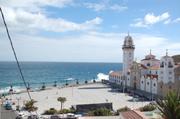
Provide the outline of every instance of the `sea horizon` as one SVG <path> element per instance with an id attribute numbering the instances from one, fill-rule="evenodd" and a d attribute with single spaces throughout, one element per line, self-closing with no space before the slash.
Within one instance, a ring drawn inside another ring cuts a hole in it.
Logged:
<path id="1" fill-rule="evenodd" d="M 80 83 L 84 83 L 87 79 L 88 82 L 93 82 L 91 81 L 96 80 L 98 81 L 102 79 L 108 79 L 108 74 L 110 71 L 114 71 L 121 70 L 122 68 L 122 64 L 120 63 L 97 63 L 90 62 L 92 63 L 82 62 L 28 62 L 24 61 L 19 63 L 22 69 L 23 74 L 27 83 L 29 83 L 31 88 L 35 89 L 36 88 L 40 88 L 44 82 L 46 86 L 53 86 L 54 82 L 56 81 L 58 86 L 61 86 L 67 84 L 65 83 L 72 84 L 76 84 L 76 80 Z M 17 68 L 17 66 L 16 62 L 12 61 L 6 61 L 4 62 L 0 61 L 0 93 L 7 93 L 9 90 L 11 85 L 12 85 L 14 89 L 18 92 L 25 89 L 25 87 L 20 76 L 19 71 Z"/>

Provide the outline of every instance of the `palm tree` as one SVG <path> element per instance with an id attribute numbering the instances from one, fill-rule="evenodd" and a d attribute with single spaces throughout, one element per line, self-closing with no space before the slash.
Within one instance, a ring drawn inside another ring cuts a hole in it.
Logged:
<path id="1" fill-rule="evenodd" d="M 61 109 L 62 111 L 62 107 L 64 103 L 66 100 L 66 98 L 64 97 L 58 97 L 57 100 L 58 101 L 61 103 Z"/>
<path id="2" fill-rule="evenodd" d="M 167 119 L 180 119 L 180 99 L 178 93 L 173 92 L 169 92 L 165 98 L 165 100 L 161 100 L 159 99 L 155 102 L 157 102 L 157 106 L 158 108 L 162 113 L 164 118 Z"/>
<path id="3" fill-rule="evenodd" d="M 29 111 L 27 112 L 32 112 L 37 110 L 38 108 L 34 106 L 35 105 L 33 104 L 37 102 L 33 100 L 28 101 L 27 103 L 25 103 L 24 107 L 25 105 L 25 110 Z"/>

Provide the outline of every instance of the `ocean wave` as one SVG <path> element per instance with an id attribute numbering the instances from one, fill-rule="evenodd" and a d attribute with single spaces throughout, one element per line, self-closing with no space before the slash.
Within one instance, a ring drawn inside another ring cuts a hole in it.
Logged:
<path id="1" fill-rule="evenodd" d="M 108 80 L 109 80 L 109 75 L 103 73 L 99 73 L 98 72 L 97 77 L 96 79 L 93 79 L 90 81 L 93 82 L 93 80 L 97 81 Z"/>
<path id="2" fill-rule="evenodd" d="M 17 93 L 22 91 L 23 89 L 24 91 L 24 88 L 19 86 L 15 86 L 11 89 L 13 89 L 13 93 Z M 0 94 L 7 93 L 9 93 L 9 90 L 12 88 L 8 87 L 7 87 L 0 89 Z"/>
<path id="3" fill-rule="evenodd" d="M 74 78 L 73 78 L 68 78 L 64 80 L 70 81 L 75 80 Z"/>

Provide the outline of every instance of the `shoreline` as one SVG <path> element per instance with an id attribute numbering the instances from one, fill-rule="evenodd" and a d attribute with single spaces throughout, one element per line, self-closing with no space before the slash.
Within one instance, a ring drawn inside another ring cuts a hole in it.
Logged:
<path id="1" fill-rule="evenodd" d="M 132 102 L 132 97 L 124 93 L 116 92 L 112 92 L 111 88 L 107 85 L 100 82 L 95 82 L 97 83 L 91 83 L 75 85 L 71 85 L 63 87 L 48 87 L 44 90 L 42 90 L 30 92 L 31 95 L 34 100 L 38 102 L 34 104 L 38 107 L 37 113 L 41 114 L 46 110 L 50 108 L 53 108 L 60 109 L 60 102 L 57 101 L 57 98 L 60 97 L 66 97 L 67 101 L 64 104 L 64 108 L 70 108 L 72 105 L 83 104 L 101 103 L 112 102 L 113 104 L 113 109 L 116 110 L 125 106 L 127 106 L 133 109 L 144 106 L 145 105 L 149 103 L 148 101 L 140 102 Z M 20 92 L 22 93 L 14 94 L 5 97 L 12 98 L 12 102 L 16 104 L 12 106 L 14 110 L 18 103 L 20 103 L 19 104 L 21 108 L 25 102 L 29 100 L 26 92 Z M 17 101 L 18 98 L 19 100 L 19 102 Z"/>
<path id="2" fill-rule="evenodd" d="M 53 88 L 61 88 L 78 86 L 92 84 L 95 82 L 92 81 L 94 80 L 88 80 L 87 79 L 88 83 L 85 83 L 86 80 L 80 81 L 79 80 L 79 84 L 76 84 L 76 80 L 71 81 L 73 82 L 69 81 L 67 86 L 66 83 L 58 83 L 56 87 L 52 86 L 54 85 L 54 83 L 48 84 L 47 83 L 45 84 L 46 88 L 45 90 Z M 13 86 L 14 90 L 13 94 L 18 94 L 27 92 L 27 91 L 24 85 L 22 86 L 16 85 L 18 86 Z M 10 90 L 10 86 L 7 87 L 1 88 L 0 89 L 0 96 L 2 96 L 2 94 L 5 94 L 6 96 L 10 95 L 9 90 Z M 42 87 L 42 83 L 40 83 L 41 85 L 34 86 L 30 87 L 29 93 L 30 92 L 41 91 Z M 100 79 L 95 79 L 96 82 L 95 83 L 101 83 L 102 82 L 98 80 Z"/>

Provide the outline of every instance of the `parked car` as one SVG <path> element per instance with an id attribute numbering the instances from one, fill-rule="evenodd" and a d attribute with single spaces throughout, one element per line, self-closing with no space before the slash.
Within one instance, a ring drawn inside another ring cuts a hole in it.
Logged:
<path id="1" fill-rule="evenodd" d="M 12 110 L 12 107 L 10 103 L 6 103 L 4 107 L 5 107 L 6 110 Z"/>
<path id="2" fill-rule="evenodd" d="M 29 115 L 27 119 L 38 119 L 38 116 L 36 115 L 30 115 L 30 117 Z"/>
<path id="3" fill-rule="evenodd" d="M 18 119 L 23 119 L 22 115 L 20 114 L 15 118 Z"/>
<path id="4" fill-rule="evenodd" d="M 52 119 L 60 119 L 58 115 L 53 115 L 49 118 Z"/>

